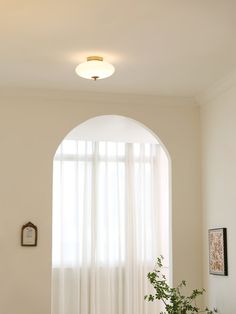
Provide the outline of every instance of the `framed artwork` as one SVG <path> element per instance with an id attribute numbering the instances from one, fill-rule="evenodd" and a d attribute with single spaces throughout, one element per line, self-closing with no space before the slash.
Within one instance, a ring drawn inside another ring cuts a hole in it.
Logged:
<path id="1" fill-rule="evenodd" d="M 228 275 L 227 254 L 227 232 L 226 228 L 217 228 L 215 229 L 210 229 L 208 230 L 209 250 L 209 272 L 210 274 L 226 276 Z"/>
<path id="2" fill-rule="evenodd" d="M 29 222 L 28 223 L 22 226 L 21 233 L 21 246 L 37 246 L 37 239 L 38 235 L 37 228 L 33 223 Z"/>

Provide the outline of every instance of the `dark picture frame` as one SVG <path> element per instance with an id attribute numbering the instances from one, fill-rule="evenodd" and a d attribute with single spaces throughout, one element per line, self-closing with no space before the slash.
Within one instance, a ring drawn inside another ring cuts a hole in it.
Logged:
<path id="1" fill-rule="evenodd" d="M 228 275 L 228 270 L 227 249 L 227 229 L 225 228 L 215 228 L 213 229 L 209 229 L 208 232 L 209 254 L 209 273 L 213 275 L 217 275 L 226 276 Z"/>
<path id="2" fill-rule="evenodd" d="M 27 247 L 37 246 L 38 235 L 38 231 L 37 226 L 30 222 L 28 222 L 28 223 L 22 226 L 21 231 L 21 246 L 29 246 Z"/>

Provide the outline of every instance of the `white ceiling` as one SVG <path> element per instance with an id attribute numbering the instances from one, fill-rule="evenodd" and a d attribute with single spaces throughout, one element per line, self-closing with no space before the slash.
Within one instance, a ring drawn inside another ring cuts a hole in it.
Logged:
<path id="1" fill-rule="evenodd" d="M 0 0 L 0 36 L 1 40 L 0 49 L 0 86 L 15 86 L 69 89 L 81 91 L 110 92 L 118 93 L 176 95 L 192 96 L 205 89 L 214 82 L 222 78 L 234 69 L 236 65 L 236 0 L 230 0 L 80 0 L 43 0 L 39 1 L 27 0 Z M 102 55 L 106 61 L 113 63 L 116 68 L 114 76 L 108 79 L 95 82 L 82 79 L 76 76 L 74 69 L 78 63 L 85 60 L 86 56 L 95 54 Z"/>

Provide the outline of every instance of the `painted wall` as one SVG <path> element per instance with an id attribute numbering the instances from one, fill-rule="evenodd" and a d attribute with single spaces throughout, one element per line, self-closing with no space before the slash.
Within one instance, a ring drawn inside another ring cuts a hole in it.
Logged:
<path id="1" fill-rule="evenodd" d="M 0 245 L 1 249 L 0 272 L 0 313 L 7 314 L 50 314 L 51 231 L 52 189 L 52 162 L 56 148 L 66 134 L 77 125 L 86 120 L 97 115 L 112 114 L 122 115 L 138 120 L 156 133 L 166 146 L 172 159 L 173 247 L 173 265 L 174 283 L 184 279 L 188 280 L 191 287 L 202 287 L 201 215 L 200 188 L 199 107 L 193 104 L 192 99 L 182 98 L 169 98 L 145 96 L 89 94 L 78 94 L 74 92 L 14 90 L 3 90 L 0 94 L 0 141 L 1 145 L 0 164 Z M 37 248 L 26 248 L 20 246 L 20 227 L 30 220 L 39 227 L 39 241 Z"/>
<path id="2" fill-rule="evenodd" d="M 218 308 L 220 314 L 236 314 L 235 290 L 236 278 L 236 272 L 235 268 L 236 262 L 236 251 L 234 246 L 236 235 L 236 161 L 236 87 L 233 87 L 228 90 L 220 94 L 212 100 L 204 104 L 201 109 L 202 129 L 202 144 L 203 190 L 204 244 L 204 285 L 208 291 L 208 297 L 206 302 Z M 208 228 L 215 228 L 218 227 L 226 227 L 228 235 L 228 255 L 229 277 L 209 275 L 208 270 L 208 249 L 207 232 Z"/>

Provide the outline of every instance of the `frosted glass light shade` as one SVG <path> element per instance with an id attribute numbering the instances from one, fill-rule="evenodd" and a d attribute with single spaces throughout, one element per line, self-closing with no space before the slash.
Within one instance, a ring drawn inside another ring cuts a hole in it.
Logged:
<path id="1" fill-rule="evenodd" d="M 102 57 L 88 57 L 86 62 L 79 64 L 76 68 L 76 72 L 79 76 L 83 78 L 95 80 L 102 79 L 106 78 L 110 76 L 114 73 L 115 69 L 112 65 L 106 62 L 104 62 Z"/>

